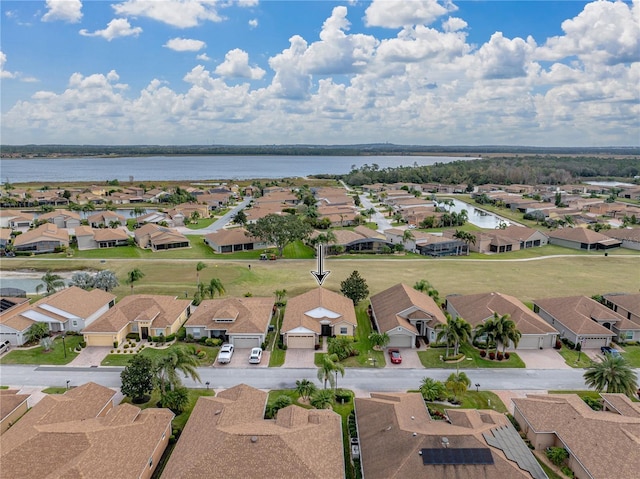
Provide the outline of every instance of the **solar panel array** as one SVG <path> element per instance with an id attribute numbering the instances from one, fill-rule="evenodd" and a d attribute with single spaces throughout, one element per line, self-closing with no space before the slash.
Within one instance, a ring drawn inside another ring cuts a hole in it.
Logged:
<path id="1" fill-rule="evenodd" d="M 522 439 L 519 434 L 511 424 L 506 425 L 493 428 L 488 432 L 483 433 L 486 442 L 491 446 L 501 449 L 509 460 L 516 462 L 521 469 L 529 472 L 534 479 L 548 479 L 548 477 L 535 458 L 530 450 Z"/>
<path id="2" fill-rule="evenodd" d="M 494 464 L 493 457 L 489 448 L 429 448 L 421 449 L 421 454 L 424 465 L 490 465 Z"/>

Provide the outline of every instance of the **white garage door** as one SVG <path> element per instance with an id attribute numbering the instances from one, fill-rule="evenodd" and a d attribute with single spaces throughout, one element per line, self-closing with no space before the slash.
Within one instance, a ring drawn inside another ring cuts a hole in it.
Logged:
<path id="1" fill-rule="evenodd" d="M 287 335 L 287 347 L 295 349 L 304 348 L 309 348 L 311 349 L 315 347 L 315 336 L 307 334 L 305 335 Z"/>
<path id="2" fill-rule="evenodd" d="M 233 337 L 231 341 L 236 349 L 247 349 L 256 347 L 260 347 L 261 345 L 260 337 Z"/>
<path id="3" fill-rule="evenodd" d="M 413 337 L 408 335 L 390 335 L 390 340 L 387 347 L 411 347 L 412 345 Z"/>

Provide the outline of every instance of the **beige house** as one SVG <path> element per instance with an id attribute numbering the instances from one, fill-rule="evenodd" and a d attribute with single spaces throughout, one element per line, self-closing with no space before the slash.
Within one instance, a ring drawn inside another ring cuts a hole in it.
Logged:
<path id="1" fill-rule="evenodd" d="M 453 479 L 462 478 L 485 479 L 547 479 L 546 475 L 537 461 L 504 414 L 491 410 L 446 409 L 447 420 L 432 420 L 420 393 L 371 393 L 369 398 L 355 398 L 355 410 L 358 428 L 363 476 L 367 479 L 409 479 L 440 478 Z"/>
<path id="2" fill-rule="evenodd" d="M 640 406 L 621 394 L 606 394 L 601 394 L 604 406 L 604 411 L 594 411 L 578 396 L 573 394 L 551 395 L 529 395 L 525 398 L 514 398 L 514 416 L 521 428 L 537 451 L 543 451 L 549 447 L 560 447 L 568 450 L 569 456 L 566 462 L 577 478 L 610 479 L 637 479 L 640 468 L 640 448 L 638 441 L 640 434 Z"/>
<path id="3" fill-rule="evenodd" d="M 174 229 L 153 224 L 146 224 L 135 230 L 134 236 L 136 244 L 141 248 L 156 251 L 166 250 L 180 248 L 190 247 L 190 242 L 185 236 Z"/>
<path id="4" fill-rule="evenodd" d="M 415 348 L 418 337 L 422 337 L 428 342 L 435 342 L 437 334 L 436 325 L 446 323 L 446 318 L 443 312 L 431 297 L 404 284 L 398 284 L 371 297 L 371 314 L 379 333 L 387 333 L 390 339 L 388 347 L 398 347 Z"/>
<path id="5" fill-rule="evenodd" d="M 549 232 L 549 243 L 565 247 L 590 251 L 593 250 L 607 250 L 613 248 L 621 247 L 622 241 L 605 235 L 589 229 L 580 227 L 564 228 Z"/>
<path id="6" fill-rule="evenodd" d="M 453 318 L 462 317 L 474 328 L 482 324 L 496 313 L 500 316 L 508 315 L 522 335 L 518 345 L 518 349 L 544 349 L 554 347 L 559 332 L 515 297 L 495 292 L 470 295 L 451 295 L 446 297 L 446 308 Z M 508 346 L 513 348 L 513 343 Z"/>
<path id="7" fill-rule="evenodd" d="M 112 228 L 101 228 L 95 229 L 89 226 L 80 226 L 75 228 L 75 234 L 78 246 L 78 250 L 100 249 L 121 246 L 127 246 L 129 243 L 129 236 L 125 227 Z"/>
<path id="8" fill-rule="evenodd" d="M 2 476 L 13 479 L 52 478 L 95 478 L 150 479 L 167 445 L 172 432 L 171 424 L 174 414 L 168 409 L 149 408 L 144 410 L 129 404 L 113 405 L 114 390 L 92 383 L 87 383 L 60 395 L 46 395 L 26 414 L 0 437 L 0 462 L 2 466 Z"/>
<path id="9" fill-rule="evenodd" d="M 84 339 L 88 346 L 113 346 L 122 342 L 128 333 L 138 333 L 142 339 L 155 336 L 166 336 L 176 333 L 190 315 L 191 300 L 180 300 L 175 297 L 159 295 L 136 295 L 126 296 L 107 312 L 83 330 Z"/>
<path id="10" fill-rule="evenodd" d="M 88 225 L 93 228 L 112 228 L 114 224 L 118 226 L 122 225 L 126 225 L 126 219 L 124 216 L 113 211 L 107 211 L 100 212 L 89 216 L 87 218 Z"/>
<path id="11" fill-rule="evenodd" d="M 318 344 L 320 336 L 354 336 L 357 325 L 356 315 L 353 302 L 341 294 L 319 287 L 288 300 L 281 329 L 284 339 L 284 343 L 289 348 L 313 348 Z"/>
<path id="12" fill-rule="evenodd" d="M 81 220 L 81 216 L 77 213 L 73 211 L 65 210 L 56 210 L 51 212 L 43 214 L 38 217 L 38 220 L 46 221 L 49 223 L 55 224 L 58 228 L 74 228 L 80 226 Z"/>
<path id="13" fill-rule="evenodd" d="M 199 398 L 162 474 L 163 479 L 189 479 L 199 477 L 340 479 L 344 476 L 344 459 L 340 416 L 331 410 L 306 409 L 293 405 L 279 410 L 275 420 L 265 420 L 264 416 L 268 393 L 242 384 L 220 392 L 214 397 L 207 396 Z"/>
<path id="14" fill-rule="evenodd" d="M 237 348 L 247 348 L 260 347 L 265 340 L 269 324 L 274 311 L 275 303 L 275 298 L 243 297 L 206 300 L 202 301 L 184 325 L 187 334 L 191 334 L 196 340 L 203 337 L 220 338 L 232 344 Z"/>
<path id="15" fill-rule="evenodd" d="M 50 223 L 46 223 L 15 237 L 13 243 L 16 251 L 20 251 L 36 253 L 50 253 L 56 251 L 56 249 L 67 247 L 69 246 L 69 233 L 67 229 L 60 228 L 54 224 Z"/>
<path id="16" fill-rule="evenodd" d="M 240 251 L 251 251 L 257 249 L 262 249 L 266 248 L 270 245 L 258 238 L 253 238 L 245 228 L 232 228 L 228 229 L 222 229 L 204 236 L 204 243 L 211 247 L 215 253 L 228 253 Z"/>
<path id="17" fill-rule="evenodd" d="M 18 390 L 14 389 L 2 389 L 0 392 L 0 436 L 12 426 L 27 412 L 29 395 L 22 394 L 18 394 Z"/>

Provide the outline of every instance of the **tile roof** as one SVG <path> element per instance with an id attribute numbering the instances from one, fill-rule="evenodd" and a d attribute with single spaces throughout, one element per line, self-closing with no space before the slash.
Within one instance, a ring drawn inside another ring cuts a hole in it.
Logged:
<path id="1" fill-rule="evenodd" d="M 622 229 L 616 229 L 604 230 L 603 233 L 604 235 L 614 239 L 623 240 L 627 241 L 640 242 L 640 228 L 626 228 Z"/>
<path id="2" fill-rule="evenodd" d="M 545 234 L 535 229 L 522 226 L 510 225 L 505 228 L 500 230 L 499 233 L 502 236 L 520 241 L 525 241 L 527 240 L 537 233 L 547 236 Z"/>
<path id="3" fill-rule="evenodd" d="M 572 228 L 564 228 L 551 231 L 548 234 L 549 237 L 559 239 L 583 243 L 589 244 L 593 244 L 601 242 L 610 243 L 612 238 L 587 228 L 577 227 Z"/>
<path id="4" fill-rule="evenodd" d="M 494 313 L 501 315 L 508 314 L 522 334 L 534 334 L 557 333 L 556 329 L 527 307 L 515 297 L 495 292 L 470 295 L 447 296 L 447 301 L 455 310 L 458 314 L 474 327 L 482 323 L 487 319 L 493 317 Z"/>
<path id="5" fill-rule="evenodd" d="M 45 223 L 36 228 L 29 230 L 22 234 L 15 237 L 13 242 L 16 247 L 22 245 L 44 240 L 49 241 L 57 241 L 68 244 L 69 242 L 69 234 L 67 229 L 59 228 L 54 224 L 50 223 Z"/>
<path id="6" fill-rule="evenodd" d="M 168 244 L 180 242 L 188 242 L 188 239 L 181 233 L 174 229 L 160 226 L 152 223 L 149 223 L 142 226 L 135 231 L 134 235 L 137 241 L 146 236 L 148 236 L 150 243 L 155 245 L 164 244 Z"/>
<path id="7" fill-rule="evenodd" d="M 401 326 L 416 334 L 418 330 L 411 324 L 407 318 L 409 313 L 413 319 L 428 319 L 435 323 L 446 323 L 446 317 L 442 311 L 431 297 L 408 286 L 400 283 L 371 297 L 370 299 L 372 308 L 380 331 L 385 332 L 389 331 L 396 327 Z"/>
<path id="8" fill-rule="evenodd" d="M 61 217 L 65 219 L 70 219 L 81 220 L 81 215 L 73 211 L 61 209 L 57 209 L 59 210 L 52 211 L 48 213 L 41 214 L 38 218 L 40 220 L 47 220 L 55 218 Z"/>
<path id="9" fill-rule="evenodd" d="M 331 324 L 336 324 L 344 321 L 357 326 L 357 322 L 353 302 L 341 294 L 319 287 L 288 300 L 281 329 L 285 333 L 301 326 L 319 334 L 321 333 L 320 320 L 329 320 Z"/>
<path id="10" fill-rule="evenodd" d="M 52 307 L 61 311 L 70 313 L 80 318 L 86 319 L 115 299 L 115 295 L 100 289 L 95 289 L 87 291 L 75 286 L 71 286 L 43 298 L 32 305 L 33 309 L 43 309 L 50 312 L 55 312 L 50 309 L 46 310 L 47 306 Z"/>
<path id="11" fill-rule="evenodd" d="M 615 336 L 610 330 L 599 324 L 596 320 L 605 321 L 618 322 L 626 319 L 603 305 L 592 299 L 585 296 L 574 296 L 572 297 L 548 298 L 534 301 L 534 304 L 551 315 L 563 325 L 578 335 Z"/>
<path id="12" fill-rule="evenodd" d="M 202 301 L 187 321 L 183 326 L 201 326 L 211 329 L 225 329 L 228 334 L 236 334 L 249 333 L 266 334 L 275 302 L 275 298 L 247 297 L 245 298 L 230 298 L 206 300 Z M 234 322 L 216 322 L 216 318 L 229 319 L 233 315 Z"/>
<path id="13" fill-rule="evenodd" d="M 267 393 L 242 384 L 221 392 L 215 397 L 200 397 L 161 476 L 170 479 L 216 477 L 244 478 L 256 477 L 275 478 L 336 479 L 344 477 L 342 433 L 340 416 L 330 410 L 305 409 L 292 405 L 278 411 L 277 420 L 264 420 Z"/>
<path id="14" fill-rule="evenodd" d="M 636 479 L 640 470 L 640 416 L 640 408 L 626 398 L 627 405 L 636 411 L 631 415 L 623 415 L 605 411 L 593 411 L 579 396 L 572 394 L 560 395 L 529 395 L 525 398 L 512 398 L 517 411 L 521 412 L 527 422 L 536 433 L 554 433 L 595 479 L 610 479 L 614 470 L 616 479 Z"/>
<path id="15" fill-rule="evenodd" d="M 163 328 L 172 325 L 191 303 L 191 300 L 183 300 L 176 297 L 159 295 L 136 295 L 125 297 L 108 311 L 84 329 L 82 333 L 105 332 L 109 333 L 121 331 L 126 325 L 135 320 L 144 318 L 153 320 L 152 327 L 157 328 Z"/>

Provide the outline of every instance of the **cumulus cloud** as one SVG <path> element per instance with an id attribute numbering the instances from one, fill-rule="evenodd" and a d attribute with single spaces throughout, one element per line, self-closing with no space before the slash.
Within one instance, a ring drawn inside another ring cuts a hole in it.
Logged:
<path id="1" fill-rule="evenodd" d="M 536 46 L 535 41 L 530 37 L 526 42 L 520 38 L 511 39 L 505 38 L 501 32 L 496 32 L 491 36 L 490 41 L 482 46 L 471 61 L 471 76 L 490 79 L 513 78 L 526 76 L 526 68 L 530 57 Z"/>
<path id="2" fill-rule="evenodd" d="M 248 23 L 250 28 L 252 28 L 253 29 L 258 27 L 258 20 L 256 19 L 250 19 Z"/>
<path id="3" fill-rule="evenodd" d="M 80 0 L 46 0 L 46 4 L 47 12 L 42 16 L 42 21 L 47 22 L 59 20 L 70 23 L 76 23 L 80 21 L 83 15 L 81 11 L 82 7 L 82 4 Z"/>
<path id="4" fill-rule="evenodd" d="M 238 78 L 245 78 L 253 80 L 257 80 L 263 78 L 266 73 L 266 71 L 258 67 L 251 67 L 249 64 L 249 57 L 248 53 L 240 49 L 235 49 L 228 52 L 225 56 L 225 60 L 215 69 L 215 73 L 223 77 Z"/>
<path id="5" fill-rule="evenodd" d="M 179 38 L 172 38 L 163 46 L 175 51 L 183 52 L 187 51 L 191 52 L 195 52 L 200 50 L 206 47 L 206 43 L 202 41 L 193 39 Z"/>
<path id="6" fill-rule="evenodd" d="M 137 37 L 142 31 L 142 27 L 132 27 L 126 19 L 121 18 L 119 19 L 114 19 L 110 21 L 105 29 L 101 30 L 97 30 L 94 32 L 90 32 L 85 29 L 80 29 L 79 34 L 85 36 L 95 36 L 105 38 L 108 42 L 116 38 L 131 36 Z"/>
<path id="7" fill-rule="evenodd" d="M 15 78 L 16 74 L 12 72 L 5 70 L 5 64 L 7 60 L 6 54 L 3 53 L 5 52 L 0 51 L 0 78 Z"/>
<path id="8" fill-rule="evenodd" d="M 160 1 L 138 0 L 126 0 L 125 2 L 112 5 L 115 12 L 119 15 L 137 17 L 146 17 L 179 28 L 187 28 L 194 27 L 206 21 L 217 22 L 223 21 L 224 17 L 220 16 L 217 10 L 217 3 L 205 0 L 164 0 Z"/>
<path id="9" fill-rule="evenodd" d="M 444 31 L 449 32 L 454 32 L 465 29 L 468 25 L 467 22 L 460 18 L 454 17 L 450 17 L 442 23 Z"/>
<path id="10" fill-rule="evenodd" d="M 446 7 L 442 5 L 436 0 L 415 0 L 411 1 L 401 0 L 373 0 L 371 4 L 367 9 L 365 13 L 365 21 L 368 26 L 376 26 L 390 28 L 398 28 L 402 27 L 422 24 L 427 25 L 432 23 L 438 18 L 458 8 L 449 2 Z"/>
<path id="11" fill-rule="evenodd" d="M 211 59 L 206 53 L 200 53 L 202 54 L 198 54 L 196 57 L 197 60 L 206 61 L 208 62 L 212 60 Z"/>

